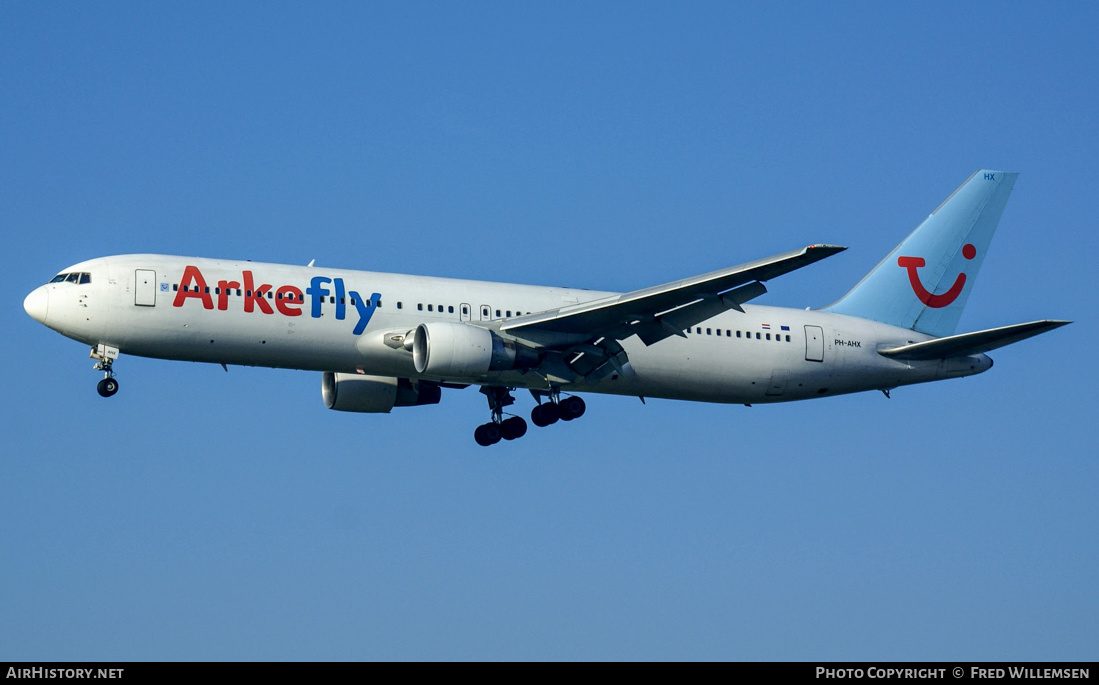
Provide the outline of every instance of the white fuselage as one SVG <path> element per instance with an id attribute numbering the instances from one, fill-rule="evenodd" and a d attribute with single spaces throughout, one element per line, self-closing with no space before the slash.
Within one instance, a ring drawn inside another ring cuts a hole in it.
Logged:
<path id="1" fill-rule="evenodd" d="M 490 371 L 476 377 L 438 378 L 417 374 L 411 354 L 403 347 L 386 344 L 386 337 L 402 336 L 420 324 L 441 321 L 483 324 L 608 297 L 606 292 L 311 267 L 157 255 L 126 255 L 90 260 L 67 270 L 90 274 L 90 283 L 57 282 L 41 286 L 42 323 L 67 336 L 90 345 L 107 344 L 126 354 L 166 359 L 350 373 L 518 388 L 545 389 L 549 381 L 535 371 Z M 898 386 L 980 373 L 992 365 L 985 354 L 944 360 L 902 361 L 881 356 L 876 350 L 931 339 L 927 335 L 855 317 L 815 311 L 746 305 L 743 312 L 730 310 L 690 329 L 685 336 L 672 336 L 648 346 L 634 336 L 621 341 L 630 362 L 619 371 L 594 382 L 558 384 L 562 390 L 726 403 L 780 402 Z"/>

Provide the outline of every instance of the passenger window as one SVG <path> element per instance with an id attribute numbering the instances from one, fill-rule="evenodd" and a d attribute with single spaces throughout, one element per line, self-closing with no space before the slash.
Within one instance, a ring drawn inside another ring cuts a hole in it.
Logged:
<path id="1" fill-rule="evenodd" d="M 454 307 L 452 306 L 448 306 L 448 313 L 454 313 Z"/>
<path id="2" fill-rule="evenodd" d="M 434 311 L 433 310 L 433 306 L 432 304 L 428 304 L 427 306 L 427 310 L 430 312 Z"/>
<path id="3" fill-rule="evenodd" d="M 418 303 L 417 306 L 417 310 L 419 311 L 423 311 L 423 305 L 422 303 Z"/>
<path id="4" fill-rule="evenodd" d="M 772 334 L 768 333 L 766 335 L 766 340 L 770 341 L 771 339 L 771 335 Z"/>
<path id="5" fill-rule="evenodd" d="M 706 334 L 708 335 L 712 335 L 712 330 L 711 328 L 707 328 L 706 330 Z"/>
<path id="6" fill-rule="evenodd" d="M 761 339 L 761 334 L 758 332 L 756 332 L 755 336 L 757 340 Z"/>
<path id="7" fill-rule="evenodd" d="M 785 341 L 787 342 L 791 342 L 791 338 L 789 334 L 788 333 L 785 337 Z"/>
<path id="8" fill-rule="evenodd" d="M 506 313 L 506 315 L 509 319 L 511 316 L 511 310 L 507 310 Z"/>
<path id="9" fill-rule="evenodd" d="M 700 335 L 701 335 L 702 331 L 701 327 L 697 327 L 696 329 L 696 333 Z"/>
<path id="10" fill-rule="evenodd" d="M 496 312 L 495 313 L 497 318 L 500 318 L 501 316 L 501 310 L 496 310 Z"/>

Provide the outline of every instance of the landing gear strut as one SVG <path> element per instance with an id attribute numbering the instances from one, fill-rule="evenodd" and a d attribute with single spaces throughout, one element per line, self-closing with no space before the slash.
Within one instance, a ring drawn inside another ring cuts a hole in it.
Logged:
<path id="1" fill-rule="evenodd" d="M 98 360 L 93 369 L 104 372 L 104 377 L 97 385 L 97 393 L 103 397 L 110 397 L 117 393 L 119 386 L 118 381 L 114 378 L 113 363 L 118 356 L 118 349 L 101 344 L 92 349 L 90 356 Z"/>

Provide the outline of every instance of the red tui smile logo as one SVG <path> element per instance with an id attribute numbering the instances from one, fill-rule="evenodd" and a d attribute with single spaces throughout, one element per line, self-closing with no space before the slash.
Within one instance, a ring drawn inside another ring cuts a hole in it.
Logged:
<path id="1" fill-rule="evenodd" d="M 914 292 L 920 301 L 932 308 L 940 308 L 945 307 L 954 302 L 960 294 L 966 281 L 966 273 L 959 273 L 953 285 L 944 293 L 936 295 L 928 291 L 923 285 L 918 274 L 918 268 L 923 267 L 926 263 L 924 259 L 919 257 L 900 256 L 897 261 L 899 266 L 907 269 L 909 280 Z M 962 247 L 962 253 L 965 259 L 972 260 L 976 255 L 976 248 L 971 244 L 967 244 Z"/>

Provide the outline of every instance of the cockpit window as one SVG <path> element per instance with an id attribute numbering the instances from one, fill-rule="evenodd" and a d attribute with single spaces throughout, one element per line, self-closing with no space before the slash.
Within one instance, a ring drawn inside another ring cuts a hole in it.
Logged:
<path id="1" fill-rule="evenodd" d="M 60 273 L 48 282 L 53 283 L 68 282 L 78 284 L 89 284 L 91 281 L 91 275 L 87 272 Z"/>

